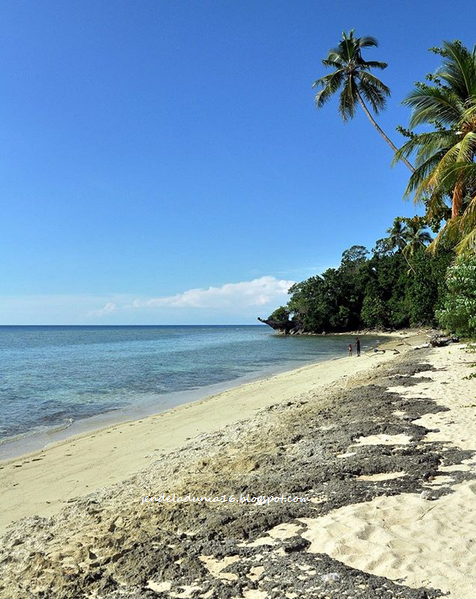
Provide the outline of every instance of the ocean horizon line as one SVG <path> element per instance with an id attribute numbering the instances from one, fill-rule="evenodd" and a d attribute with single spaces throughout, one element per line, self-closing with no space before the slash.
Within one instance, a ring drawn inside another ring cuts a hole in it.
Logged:
<path id="1" fill-rule="evenodd" d="M 82 327 L 93 328 L 130 327 L 138 328 L 142 327 L 146 328 L 155 327 L 229 327 L 233 326 L 246 327 L 252 326 L 253 327 L 263 327 L 268 326 L 261 323 L 227 323 L 211 324 L 207 323 L 189 324 L 182 324 L 177 324 L 0 324 L 0 328 L 27 327 Z"/>

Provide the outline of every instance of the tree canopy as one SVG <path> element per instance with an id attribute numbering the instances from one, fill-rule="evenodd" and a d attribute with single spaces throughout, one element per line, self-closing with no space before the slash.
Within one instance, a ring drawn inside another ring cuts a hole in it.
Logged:
<path id="1" fill-rule="evenodd" d="M 444 275 L 453 258 L 453 252 L 442 250 L 432 255 L 426 252 L 426 245 L 432 238 L 419 227 L 420 223 L 412 219 L 401 218 L 399 222 L 405 232 L 402 243 L 394 245 L 391 237 L 378 241 L 370 253 L 364 246 L 354 246 L 343 252 L 340 267 L 328 269 L 322 274 L 293 285 L 289 291 L 291 297 L 286 306 L 278 308 L 269 318 L 276 321 L 284 318 L 292 320 L 295 329 L 313 333 L 338 332 L 367 328 L 394 329 L 411 325 L 436 325 L 435 311 L 442 305 L 445 290 Z"/>
<path id="2" fill-rule="evenodd" d="M 442 60 L 437 70 L 415 85 L 403 102 L 411 111 L 409 129 L 397 128 L 408 139 L 399 150 L 380 128 L 373 117 L 385 108 L 391 90 L 372 73 L 373 69 L 386 69 L 387 63 L 364 60 L 361 50 L 379 46 L 376 39 L 370 36 L 356 37 L 352 31 L 344 33 L 337 47 L 329 51 L 322 64 L 333 71 L 314 82 L 316 107 L 321 108 L 339 91 L 338 111 L 344 121 L 353 119 L 359 104 L 372 123 L 395 152 L 394 162 L 403 161 L 412 172 L 405 193 L 424 205 L 425 215 L 411 218 L 397 217 L 387 231 L 388 236 L 378 240 L 370 253 L 364 246 L 355 245 L 343 252 L 340 265 L 292 286 L 288 303 L 275 311 L 269 318 L 274 323 L 286 325 L 285 330 L 315 333 L 357 330 L 364 328 L 391 329 L 412 325 L 441 325 L 453 332 L 476 337 L 476 97 L 476 47 L 470 50 L 459 41 L 444 41 L 442 46 L 430 49 Z M 428 228 L 437 234 L 433 240 Z M 408 161 L 411 157 L 415 162 L 415 167 Z"/>

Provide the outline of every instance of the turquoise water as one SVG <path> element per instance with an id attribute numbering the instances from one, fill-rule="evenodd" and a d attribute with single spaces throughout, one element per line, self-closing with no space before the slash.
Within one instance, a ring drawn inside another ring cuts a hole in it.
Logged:
<path id="1" fill-rule="evenodd" d="M 92 327 L 42 326 L 9 327 L 0 327 L 0 444 L 29 435 L 39 434 L 68 427 L 74 422 L 108 413 L 132 414 L 135 410 L 162 411 L 189 399 L 191 391 L 202 391 L 205 396 L 211 386 L 230 383 L 292 368 L 307 363 L 345 356 L 350 338 L 343 336 L 305 337 L 278 337 L 270 328 L 263 326 L 176 326 Z"/>

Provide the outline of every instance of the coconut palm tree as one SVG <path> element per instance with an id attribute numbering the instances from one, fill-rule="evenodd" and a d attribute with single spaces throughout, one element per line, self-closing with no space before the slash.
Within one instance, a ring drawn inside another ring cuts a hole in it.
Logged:
<path id="1" fill-rule="evenodd" d="M 406 244 L 405 231 L 405 227 L 403 223 L 403 219 L 400 217 L 395 218 L 391 228 L 388 229 L 387 232 L 389 234 L 388 241 L 389 248 L 393 250 L 403 250 Z"/>
<path id="2" fill-rule="evenodd" d="M 394 152 L 399 151 L 373 118 L 371 111 L 377 115 L 385 108 L 387 99 L 390 95 L 390 89 L 369 71 L 373 69 L 384 69 L 388 66 L 386 62 L 374 61 L 365 61 L 362 57 L 362 48 L 377 47 L 379 42 L 373 37 L 367 36 L 358 38 L 354 36 L 354 29 L 347 33 L 343 32 L 343 38 L 337 47 L 329 51 L 327 58 L 322 61 L 322 65 L 336 70 L 313 82 L 312 88 L 323 88 L 315 95 L 315 101 L 317 108 L 321 108 L 337 91 L 341 90 L 339 100 L 339 112 L 345 122 L 355 116 L 357 105 L 359 103 L 370 121 Z M 401 159 L 413 173 L 413 167 L 403 155 Z"/>
<path id="3" fill-rule="evenodd" d="M 476 194 L 475 177 L 469 175 L 476 155 L 476 49 L 470 51 L 458 41 L 444 42 L 442 48 L 434 48 L 434 52 L 442 56 L 443 62 L 435 74 L 427 77 L 431 84 L 419 82 L 403 102 L 412 109 L 410 124 L 411 129 L 420 125 L 431 125 L 435 130 L 419 134 L 409 132 L 410 140 L 395 154 L 395 161 L 406 159 L 414 153 L 416 168 L 409 180 L 405 195 L 414 194 L 414 202 L 425 201 L 429 220 L 435 215 L 444 215 L 445 200 L 449 197 L 451 204 L 451 216 L 430 247 L 434 249 L 444 238 L 454 245 L 457 241 L 460 217 L 466 212 L 470 199 Z M 469 215 L 463 222 L 467 230 L 470 220 Z"/>
<path id="4" fill-rule="evenodd" d="M 445 177 L 449 184 L 452 179 L 454 186 L 459 181 L 464 181 L 466 187 L 470 190 L 464 199 L 463 204 L 463 210 L 461 214 L 453 217 L 448 221 L 429 248 L 431 249 L 443 241 L 448 245 L 454 248 L 457 254 L 476 254 L 476 164 L 460 163 L 455 163 L 448 171 Z"/>
<path id="5" fill-rule="evenodd" d="M 432 237 L 427 230 L 422 218 L 417 216 L 409 219 L 405 219 L 405 227 L 404 232 L 405 246 L 402 251 L 407 258 L 412 259 L 419 248 L 425 247 L 432 241 Z"/>
<path id="6" fill-rule="evenodd" d="M 395 218 L 392 227 L 387 230 L 389 236 L 387 239 L 390 248 L 401 252 L 409 268 L 409 272 L 416 273 L 412 264 L 412 260 L 417 250 L 422 247 L 426 247 L 433 239 L 426 229 L 425 219 L 417 216 L 412 218 L 399 217 Z"/>

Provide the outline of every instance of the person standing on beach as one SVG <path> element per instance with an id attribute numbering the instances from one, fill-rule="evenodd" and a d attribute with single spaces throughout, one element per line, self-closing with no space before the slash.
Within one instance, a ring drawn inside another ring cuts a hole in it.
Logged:
<path id="1" fill-rule="evenodd" d="M 352 356 L 353 349 L 353 345 L 350 343 L 348 346 L 349 356 Z"/>
<path id="2" fill-rule="evenodd" d="M 360 348 L 361 350 L 360 340 L 358 336 L 356 339 L 355 347 L 356 345 L 356 353 L 357 357 L 360 357 Z"/>

